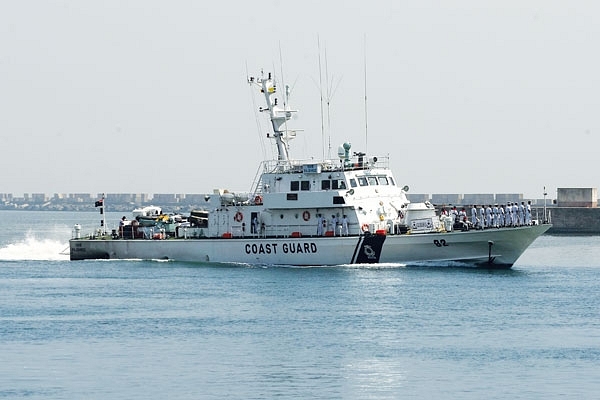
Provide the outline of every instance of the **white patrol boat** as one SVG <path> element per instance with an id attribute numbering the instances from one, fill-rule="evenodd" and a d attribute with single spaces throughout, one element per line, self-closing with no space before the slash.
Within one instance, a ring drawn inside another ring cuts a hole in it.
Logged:
<path id="1" fill-rule="evenodd" d="M 388 157 L 369 157 L 364 153 L 351 153 L 350 143 L 344 143 L 338 150 L 338 159 L 315 162 L 290 159 L 288 146 L 297 133 L 287 129 L 287 122 L 295 111 L 290 109 L 286 100 L 283 107 L 278 104 L 276 82 L 270 74 L 266 77 L 248 79 L 264 95 L 267 107 L 259 109 L 269 113 L 278 154 L 277 159 L 262 162 L 262 172 L 249 193 L 243 194 L 220 190 L 204 196 L 202 209 L 192 211 L 189 216 L 164 215 L 159 207 L 135 210 L 136 219 L 109 234 L 103 229 L 88 235 L 82 235 L 80 226 L 76 224 L 70 244 L 70 260 L 101 259 L 163 259 L 198 262 L 237 263 L 309 266 L 386 263 L 413 265 L 424 263 L 454 265 L 452 261 L 478 266 L 510 268 L 531 243 L 552 226 L 535 220 L 525 226 L 478 229 L 465 225 L 460 229 L 454 229 L 454 222 L 439 216 L 431 203 L 411 203 L 406 197 L 407 187 L 399 188 L 390 168 Z"/>

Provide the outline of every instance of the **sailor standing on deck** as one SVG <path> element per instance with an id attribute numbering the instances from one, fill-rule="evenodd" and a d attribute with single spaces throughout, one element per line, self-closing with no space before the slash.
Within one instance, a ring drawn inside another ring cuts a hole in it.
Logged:
<path id="1" fill-rule="evenodd" d="M 332 215 L 332 217 L 330 221 L 330 230 L 333 231 L 333 235 L 335 236 L 336 235 L 337 223 L 338 221 L 336 215 Z"/>
<path id="2" fill-rule="evenodd" d="M 493 222 L 493 226 L 497 228 L 499 225 L 499 211 L 498 204 L 494 204 L 492 211 Z"/>
<path id="3" fill-rule="evenodd" d="M 468 225 L 468 221 L 466 209 L 463 207 L 459 212 L 458 217 L 459 215 L 459 221 L 462 227 L 461 229 L 464 231 L 468 230 L 469 229 Z"/>
<path id="4" fill-rule="evenodd" d="M 341 222 L 342 228 L 342 236 L 348 236 L 349 232 L 348 231 L 348 220 L 347 215 L 343 215 Z"/>
<path id="5" fill-rule="evenodd" d="M 518 203 L 514 202 L 512 206 L 512 216 L 513 226 L 518 226 L 519 221 L 518 220 Z"/>
<path id="6" fill-rule="evenodd" d="M 512 224 L 512 206 L 510 202 L 508 202 L 506 206 L 505 213 L 505 226 L 511 226 Z"/>
<path id="7" fill-rule="evenodd" d="M 485 227 L 485 212 L 484 205 L 481 205 L 480 209 L 479 207 L 479 214 L 480 226 L 483 230 Z"/>
<path id="8" fill-rule="evenodd" d="M 317 236 L 322 236 L 323 234 L 323 228 L 324 222 L 323 218 L 321 214 L 318 214 L 317 223 Z"/>
<path id="9" fill-rule="evenodd" d="M 127 223 L 127 219 L 124 215 L 119 222 L 119 234 L 122 238 L 124 235 L 124 227 Z"/>
<path id="10" fill-rule="evenodd" d="M 493 206 L 489 205 L 485 208 L 486 222 L 486 226 L 487 228 L 491 228 L 492 226 L 492 207 Z"/>
<path id="11" fill-rule="evenodd" d="M 471 212 L 471 222 L 473 226 L 473 227 L 477 227 L 477 212 L 476 205 L 472 205 Z"/>
<path id="12" fill-rule="evenodd" d="M 505 224 L 505 216 L 504 205 L 500 205 L 499 210 L 499 222 L 498 226 L 502 228 Z"/>
<path id="13" fill-rule="evenodd" d="M 519 225 L 524 225 L 525 210 L 525 206 L 523 200 L 519 206 L 518 212 L 519 218 Z"/>
<path id="14" fill-rule="evenodd" d="M 525 217 L 525 221 L 526 225 L 531 225 L 532 221 L 531 216 L 532 218 L 531 211 L 531 201 L 528 201 L 527 205 L 526 206 Z"/>
<path id="15" fill-rule="evenodd" d="M 453 207 L 450 212 L 450 217 L 452 218 L 452 222 L 453 224 L 458 222 L 458 211 L 456 207 L 457 206 L 453 206 Z"/>

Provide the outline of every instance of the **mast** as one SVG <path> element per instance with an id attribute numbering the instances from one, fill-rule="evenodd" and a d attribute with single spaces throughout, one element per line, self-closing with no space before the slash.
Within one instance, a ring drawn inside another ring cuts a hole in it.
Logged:
<path id="1" fill-rule="evenodd" d="M 365 149 L 368 154 L 368 125 L 367 102 L 367 70 L 366 37 L 366 33 L 364 36 L 364 107 L 365 129 Z"/>
<path id="2" fill-rule="evenodd" d="M 268 72 L 268 77 L 255 78 L 251 77 L 248 83 L 255 84 L 260 87 L 260 91 L 264 94 L 267 108 L 259 108 L 259 112 L 269 112 L 269 115 L 273 129 L 273 133 L 272 137 L 275 139 L 277 147 L 279 161 L 289 161 L 289 141 L 295 137 L 296 131 L 287 129 L 287 122 L 296 110 L 291 110 L 285 102 L 283 107 L 278 105 L 278 99 L 276 96 L 277 88 L 276 81 L 272 78 L 272 74 Z"/>
<path id="3" fill-rule="evenodd" d="M 325 137 L 324 122 L 323 99 L 322 71 L 321 70 L 321 54 L 320 41 L 319 36 L 317 36 L 318 52 L 319 74 L 319 83 L 320 105 L 321 123 L 322 155 L 322 159 L 325 160 Z"/>

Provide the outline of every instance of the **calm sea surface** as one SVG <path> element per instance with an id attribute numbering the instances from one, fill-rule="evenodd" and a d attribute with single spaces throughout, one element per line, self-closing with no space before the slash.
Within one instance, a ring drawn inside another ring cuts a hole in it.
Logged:
<path id="1" fill-rule="evenodd" d="M 85 234 L 99 219 L 98 213 L 0 211 L 2 222 L 0 244 L 0 399 L 271 399 L 387 399 L 410 398 L 437 399 L 596 399 L 600 392 L 600 236 L 544 236 L 538 239 L 510 271 L 493 271 L 446 267 L 407 267 L 392 264 L 376 268 L 313 268 L 226 266 L 190 263 L 139 261 L 94 261 L 70 262 L 64 254 L 74 223 L 83 224 Z M 108 213 L 109 227 L 116 224 L 120 215 Z"/>

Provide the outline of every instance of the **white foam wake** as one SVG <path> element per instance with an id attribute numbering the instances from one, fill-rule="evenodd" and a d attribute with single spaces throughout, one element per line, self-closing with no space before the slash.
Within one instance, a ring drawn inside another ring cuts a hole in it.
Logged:
<path id="1" fill-rule="evenodd" d="M 63 241 L 48 239 L 37 239 L 30 231 L 24 239 L 12 243 L 0 248 L 0 260 L 68 260 L 68 243 Z"/>

